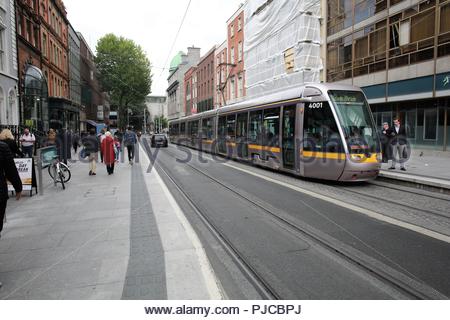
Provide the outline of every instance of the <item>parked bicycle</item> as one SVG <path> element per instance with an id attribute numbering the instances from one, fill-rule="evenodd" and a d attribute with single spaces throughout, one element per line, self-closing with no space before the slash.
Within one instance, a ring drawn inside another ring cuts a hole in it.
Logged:
<path id="1" fill-rule="evenodd" d="M 65 183 L 69 182 L 71 178 L 71 172 L 68 166 L 64 163 L 59 160 L 59 156 L 55 155 L 53 158 L 53 162 L 52 163 L 48 168 L 49 175 L 50 175 L 54 182 L 55 187 L 57 183 L 61 183 L 63 190 L 65 190 Z"/>

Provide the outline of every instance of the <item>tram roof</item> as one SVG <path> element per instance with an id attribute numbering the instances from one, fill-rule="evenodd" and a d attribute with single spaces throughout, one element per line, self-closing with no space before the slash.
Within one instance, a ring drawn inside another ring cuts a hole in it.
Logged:
<path id="1" fill-rule="evenodd" d="M 352 85 L 332 83 L 310 83 L 297 87 L 288 89 L 267 95 L 254 98 L 225 106 L 215 110 L 211 110 L 172 121 L 173 123 L 177 123 L 179 121 L 187 121 L 210 117 L 218 114 L 222 114 L 243 109 L 254 106 L 259 106 L 279 102 L 297 99 L 301 99 L 305 89 L 308 88 L 316 89 L 320 90 L 323 95 L 329 90 L 337 90 L 360 91 L 362 90 L 360 88 Z"/>

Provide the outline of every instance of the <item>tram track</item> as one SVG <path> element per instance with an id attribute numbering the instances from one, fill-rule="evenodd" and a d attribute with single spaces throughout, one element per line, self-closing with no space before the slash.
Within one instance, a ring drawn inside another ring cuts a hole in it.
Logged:
<path id="1" fill-rule="evenodd" d="M 414 299 L 447 299 L 447 297 L 419 280 L 412 275 L 408 275 L 381 262 L 357 250 L 352 248 L 321 232 L 308 225 L 293 221 L 285 214 L 265 203 L 248 195 L 244 192 L 215 178 L 203 170 L 189 163 L 184 163 L 190 168 L 198 174 L 204 177 L 257 208 L 261 210 L 292 231 L 308 238 L 327 250 L 333 254 L 335 254 L 368 273 L 375 276 L 384 283 L 395 288 L 404 294 Z M 251 264 L 236 248 L 233 244 L 208 217 L 207 213 L 197 206 L 194 199 L 187 193 L 176 179 L 171 173 L 158 163 L 155 163 L 158 169 L 175 185 L 177 189 L 183 196 L 226 248 L 233 255 L 235 260 L 239 261 L 243 268 L 259 289 L 264 297 L 278 299 L 282 298 L 265 280 Z M 177 155 L 168 150 L 163 152 L 177 159 Z M 147 152 L 149 152 L 148 142 L 144 143 Z"/>

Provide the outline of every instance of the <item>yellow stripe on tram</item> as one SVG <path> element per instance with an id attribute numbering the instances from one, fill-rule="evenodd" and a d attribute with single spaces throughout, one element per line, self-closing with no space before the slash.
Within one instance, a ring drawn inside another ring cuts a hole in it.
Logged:
<path id="1" fill-rule="evenodd" d="M 258 145 L 254 145 L 250 144 L 249 146 L 248 144 L 249 149 L 264 151 L 267 151 L 275 153 L 280 153 L 281 151 L 282 150 L 278 147 L 270 147 Z"/>
<path id="2" fill-rule="evenodd" d="M 303 157 L 308 158 L 330 159 L 333 160 L 345 160 L 346 158 L 346 154 L 344 153 L 321 152 L 309 151 L 304 151 L 300 153 Z M 371 157 L 366 157 L 366 155 L 364 154 L 352 154 L 353 161 L 354 160 L 358 162 L 373 163 L 378 163 L 379 161 L 379 155 L 375 153 L 370 156 Z"/>

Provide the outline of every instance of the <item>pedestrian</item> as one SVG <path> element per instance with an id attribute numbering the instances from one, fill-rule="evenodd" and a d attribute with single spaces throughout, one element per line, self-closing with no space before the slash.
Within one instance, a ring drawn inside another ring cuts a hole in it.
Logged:
<path id="1" fill-rule="evenodd" d="M 131 166 L 133 163 L 135 150 L 135 146 L 137 143 L 137 137 L 135 133 L 133 132 L 131 127 L 128 127 L 123 137 L 123 144 L 127 147 L 129 163 Z"/>
<path id="2" fill-rule="evenodd" d="M 391 155 L 390 157 L 391 151 L 390 143 L 391 135 L 391 130 L 389 124 L 386 122 L 384 122 L 381 134 L 382 154 L 382 162 L 387 164 L 390 159 L 391 161 Z"/>
<path id="3" fill-rule="evenodd" d="M 7 180 L 11 183 L 16 193 L 16 198 L 18 201 L 21 197 L 22 187 L 22 183 L 15 164 L 13 155 L 6 143 L 0 141 L 0 237 L 3 227 L 3 223 L 5 215 L 8 197 L 8 191 Z"/>
<path id="4" fill-rule="evenodd" d="M 2 141 L 7 144 L 10 150 L 15 158 L 20 158 L 25 157 L 23 153 L 16 142 L 12 133 L 10 129 L 5 129 L 1 131 L 0 136 L 0 141 Z"/>
<path id="5" fill-rule="evenodd" d="M 80 135 L 78 133 L 74 133 L 72 138 L 73 148 L 76 155 L 77 153 L 77 151 L 80 144 Z"/>
<path id="6" fill-rule="evenodd" d="M 400 166 L 402 171 L 406 171 L 405 164 L 406 160 L 407 142 L 407 138 L 406 129 L 401 124 L 399 119 L 395 117 L 394 122 L 394 127 L 390 130 L 391 146 L 392 150 L 391 152 L 392 160 L 392 164 L 389 170 L 395 170 L 396 166 L 397 160 L 400 162 Z"/>
<path id="7" fill-rule="evenodd" d="M 25 127 L 23 135 L 20 137 L 20 141 L 22 145 L 22 152 L 24 153 L 25 157 L 32 158 L 33 156 L 33 150 L 36 139 L 34 135 L 34 134 L 31 133 L 29 127 Z"/>
<path id="8" fill-rule="evenodd" d="M 85 136 L 85 137 L 82 141 L 84 148 L 85 155 L 88 157 L 89 161 L 89 176 L 96 176 L 96 164 L 98 159 L 99 141 L 99 140 L 96 134 L 96 130 L 95 129 L 91 129 L 89 135 Z"/>
<path id="9" fill-rule="evenodd" d="M 57 144 L 57 134 L 55 130 L 54 129 L 50 129 L 47 134 L 47 137 L 44 145 L 47 147 L 52 146 L 56 146 Z"/>
<path id="10" fill-rule="evenodd" d="M 115 151 L 115 159 L 117 163 L 119 160 L 120 155 L 121 151 L 121 144 L 119 139 L 118 136 L 116 136 L 114 137 Z"/>
<path id="11" fill-rule="evenodd" d="M 104 156 L 103 153 L 101 149 L 101 144 L 105 138 L 105 135 L 106 131 L 103 127 L 98 135 L 99 144 L 100 150 L 99 148 L 101 161 L 103 164 L 104 160 Z"/>
<path id="12" fill-rule="evenodd" d="M 115 158 L 115 151 L 114 138 L 113 140 L 112 135 L 109 131 L 105 133 L 105 137 L 101 143 L 101 148 L 103 155 L 103 160 L 107 168 L 107 171 L 109 175 L 110 175 L 114 174 Z"/>

